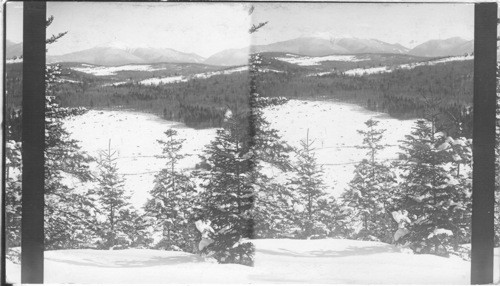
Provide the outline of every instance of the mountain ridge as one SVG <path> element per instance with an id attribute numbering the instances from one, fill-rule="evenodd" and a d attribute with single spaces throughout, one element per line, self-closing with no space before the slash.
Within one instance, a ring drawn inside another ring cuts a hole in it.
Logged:
<path id="1" fill-rule="evenodd" d="M 237 49 L 225 49 L 206 58 L 194 53 L 187 53 L 168 48 L 138 47 L 131 47 L 123 44 L 109 43 L 105 45 L 61 55 L 47 55 L 47 63 L 64 62 L 84 62 L 90 64 L 109 66 L 132 64 L 147 64 L 163 62 L 180 63 L 201 63 L 219 66 L 235 66 L 248 64 L 249 53 L 262 52 L 281 52 L 304 56 L 317 57 L 333 55 L 372 53 L 383 54 L 404 54 L 427 57 L 455 56 L 473 52 L 473 40 L 466 40 L 459 37 L 454 37 L 446 39 L 433 39 L 420 44 L 411 49 L 397 43 L 392 44 L 376 39 L 346 38 L 334 38 L 328 39 L 317 37 L 301 37 L 267 44 L 249 46 Z M 22 56 L 22 43 L 14 43 L 7 40 L 7 59 Z"/>
<path id="2" fill-rule="evenodd" d="M 206 60 L 202 57 L 193 53 L 184 53 L 173 49 L 165 48 L 154 48 L 146 47 L 130 48 L 111 46 L 98 46 L 92 48 L 61 55 L 52 56 L 48 54 L 47 59 L 47 63 L 64 62 L 84 62 L 90 64 L 109 66 L 123 65 L 128 64 L 144 64 L 161 62 L 182 63 L 200 63 Z"/>
<path id="3" fill-rule="evenodd" d="M 410 54 L 418 56 L 432 57 L 453 56 L 462 55 L 466 53 L 471 53 L 474 49 L 474 40 L 466 40 L 459 37 L 446 38 L 448 39 L 439 40 L 435 39 L 427 41 L 421 44 L 416 46 L 408 52 Z"/>

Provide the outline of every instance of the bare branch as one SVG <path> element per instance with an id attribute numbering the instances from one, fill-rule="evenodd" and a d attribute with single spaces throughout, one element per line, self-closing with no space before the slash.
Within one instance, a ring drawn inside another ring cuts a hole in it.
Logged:
<path id="1" fill-rule="evenodd" d="M 257 24 L 253 24 L 249 31 L 250 34 L 257 32 L 257 30 L 261 28 L 267 24 L 269 22 L 267 21 L 265 22 L 263 22 L 256 25 Z"/>

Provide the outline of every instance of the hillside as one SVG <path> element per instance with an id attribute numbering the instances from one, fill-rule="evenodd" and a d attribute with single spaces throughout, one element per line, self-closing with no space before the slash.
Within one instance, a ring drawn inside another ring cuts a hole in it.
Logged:
<path id="1" fill-rule="evenodd" d="M 458 37 L 455 37 L 442 40 L 430 40 L 419 45 L 415 47 L 408 52 L 409 54 L 414 55 L 428 57 L 435 57 L 454 56 L 463 55 L 467 53 L 472 53 L 474 50 L 474 40 L 466 40 Z"/>

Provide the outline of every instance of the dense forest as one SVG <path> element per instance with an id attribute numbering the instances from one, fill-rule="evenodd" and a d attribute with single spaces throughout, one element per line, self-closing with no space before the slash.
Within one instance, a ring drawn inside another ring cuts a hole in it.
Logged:
<path id="1" fill-rule="evenodd" d="M 452 135 L 471 137 L 472 119 L 471 113 L 473 66 L 472 61 L 457 61 L 434 65 L 419 66 L 412 69 L 398 69 L 389 73 L 349 76 L 343 74 L 342 70 L 360 65 L 354 62 L 344 67 L 337 66 L 336 72 L 321 76 L 308 76 L 312 68 L 299 66 L 274 59 L 269 55 L 263 58 L 262 72 L 255 81 L 263 96 L 273 98 L 334 100 L 361 105 L 370 110 L 385 112 L 394 117 L 402 119 L 435 117 L 438 129 L 447 131 Z M 180 121 L 193 128 L 220 127 L 227 106 L 248 106 L 249 98 L 249 75 L 246 71 L 228 74 L 215 75 L 207 78 L 194 78 L 187 81 L 156 85 L 139 84 L 138 80 L 143 78 L 149 74 L 158 76 L 156 72 L 140 72 L 133 75 L 129 72 L 118 72 L 116 76 L 100 77 L 73 70 L 63 64 L 62 69 L 62 81 L 55 91 L 63 107 L 84 107 L 94 109 L 124 108 L 153 113 L 169 120 Z M 19 108 L 21 95 L 22 64 L 8 64 L 7 69 L 7 108 L 10 113 Z M 175 74 L 197 71 L 214 70 L 214 67 L 199 65 L 188 65 Z M 129 78 L 128 83 L 114 86 L 109 82 Z M 407 63 L 409 59 L 395 57 L 393 64 Z M 382 64 L 372 60 L 368 66 Z M 174 74 L 162 72 L 161 76 Z M 332 62 L 325 65 L 329 68 Z M 434 112 L 435 116 L 426 113 Z"/>

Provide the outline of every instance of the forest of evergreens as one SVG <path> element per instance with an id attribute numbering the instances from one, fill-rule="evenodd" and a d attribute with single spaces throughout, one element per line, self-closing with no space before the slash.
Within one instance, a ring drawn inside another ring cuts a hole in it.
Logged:
<path id="1" fill-rule="evenodd" d="M 470 111 L 472 100 L 472 84 L 473 66 L 472 61 L 459 61 L 442 64 L 416 67 L 409 70 L 401 69 L 388 73 L 359 76 L 346 76 L 340 72 L 322 76 L 307 76 L 306 70 L 294 65 L 277 61 L 267 61 L 263 68 L 284 70 L 284 73 L 270 72 L 260 73 L 256 82 L 263 96 L 272 98 L 337 100 L 343 102 L 358 104 L 370 110 L 385 112 L 394 117 L 402 119 L 419 118 L 426 116 L 430 106 L 438 115 L 436 121 L 439 128 L 455 135 L 471 136 L 472 115 Z M 200 78 L 182 82 L 159 85 L 142 85 L 134 82 L 116 86 L 105 85 L 103 78 L 73 71 L 63 68 L 62 75 L 69 76 L 76 82 L 62 82 L 55 91 L 63 107 L 84 107 L 94 109 L 126 108 L 153 113 L 169 120 L 180 121 L 191 127 L 198 128 L 216 127 L 221 126 L 221 121 L 228 105 L 249 105 L 249 73 L 245 72 L 214 76 L 204 79 Z M 9 64 L 7 68 L 7 108 L 10 112 L 20 105 L 21 73 L 21 64 Z"/>

